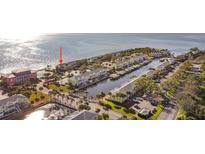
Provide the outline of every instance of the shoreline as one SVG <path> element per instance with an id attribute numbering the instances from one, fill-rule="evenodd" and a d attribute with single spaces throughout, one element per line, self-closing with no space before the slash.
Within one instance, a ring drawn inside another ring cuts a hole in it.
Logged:
<path id="1" fill-rule="evenodd" d="M 157 53 L 152 53 L 156 51 L 152 51 L 147 55 L 149 56 L 142 61 L 141 60 L 139 67 L 135 68 L 130 64 L 127 68 L 132 67 L 132 71 L 126 71 L 125 67 L 124 70 L 125 74 L 122 75 L 122 79 L 124 75 L 127 77 L 125 78 L 116 84 L 113 84 L 111 87 L 116 86 L 112 89 L 109 89 L 110 87 L 107 87 L 109 83 L 103 84 L 103 87 L 106 87 L 105 89 L 99 89 L 97 88 L 99 87 L 94 85 L 96 85 L 100 84 L 102 80 L 106 80 L 106 79 L 111 77 L 107 76 L 107 78 L 101 78 L 103 79 L 92 83 L 92 84 L 82 88 L 83 90 L 87 91 L 87 87 L 88 88 L 93 85 L 94 87 L 93 89 L 95 90 L 97 89 L 107 95 L 107 91 L 111 92 L 113 94 L 120 92 L 118 93 L 123 93 L 128 92 L 133 89 L 133 82 L 134 82 L 138 79 L 144 75 L 147 76 L 152 76 L 153 73 L 149 73 L 155 71 L 158 69 L 160 70 L 165 68 L 168 64 L 172 64 L 176 62 L 176 59 L 181 62 L 185 59 L 192 59 L 196 56 L 202 52 L 200 51 L 192 51 L 188 54 L 183 55 L 183 57 L 174 57 L 169 55 L 171 54 Z M 116 57 L 115 58 L 120 59 L 126 57 L 125 59 L 127 59 L 130 61 L 129 57 L 133 57 L 138 56 L 142 54 L 144 54 L 143 49 L 142 52 L 136 54 L 136 51 L 130 52 L 128 52 L 128 55 L 123 54 Z M 16 119 L 20 118 L 25 115 L 29 115 L 27 114 L 35 110 L 33 105 L 32 107 L 20 113 L 15 114 L 15 117 L 11 117 L 11 119 Z M 136 69 L 138 74 L 134 77 L 132 78 L 128 78 L 128 77 L 132 72 L 136 73 L 135 71 Z M 93 61 L 94 63 L 100 61 L 101 64 L 103 59 L 97 59 L 97 61 Z M 152 64 L 145 67 L 146 68 L 142 67 L 152 62 Z M 46 69 L 47 68 L 43 68 L 36 71 L 42 71 Z M 114 102 L 115 101 L 108 98 L 106 100 Z M 157 55 L 156 54 L 161 56 L 156 57 L 151 55 Z M 42 104 L 38 104 L 42 107 L 45 102 Z M 58 79 L 60 80 L 62 77 L 61 75 Z M 35 108 L 39 108 L 37 105 Z M 88 62 L 88 67 L 90 67 L 89 64 Z M 88 93 L 92 93 L 92 90 L 91 91 Z M 161 59 L 166 59 L 162 61 Z M 10 119 L 9 117 L 5 119 Z M 149 61 L 147 60 L 145 59 L 149 59 Z M 106 90 L 106 92 L 103 91 Z M 94 58 L 93 56 L 92 59 Z M 111 61 L 114 62 L 116 61 Z M 70 71 L 69 69 L 68 72 Z M 64 73 L 66 72 L 61 72 Z M 119 84 L 122 83 L 121 85 Z M 77 90 L 79 89 L 74 89 Z"/>
<path id="2" fill-rule="evenodd" d="M 172 55 L 172 52 L 170 50 L 162 48 L 146 47 L 137 47 L 133 48 L 130 48 L 122 50 L 115 51 L 102 54 L 96 55 L 98 56 L 84 57 L 77 59 L 65 62 L 61 64 L 58 63 L 46 64 L 40 68 L 33 68 L 33 69 L 29 67 L 27 67 L 25 66 L 12 69 L 8 73 L 4 73 L 0 71 L 0 75 L 10 74 L 12 70 L 15 70 L 21 68 L 28 68 L 32 70 L 32 71 L 41 72 L 39 71 L 43 71 L 48 67 L 46 66 L 51 66 L 51 69 L 56 69 L 62 65 L 67 65 L 75 63 L 79 61 L 87 60 L 89 61 L 94 60 L 98 58 L 102 57 L 106 55 L 116 55 L 121 53 L 130 51 L 138 49 L 141 49 L 148 48 L 161 51 L 161 50 L 163 51 L 167 51 L 171 53 Z"/>

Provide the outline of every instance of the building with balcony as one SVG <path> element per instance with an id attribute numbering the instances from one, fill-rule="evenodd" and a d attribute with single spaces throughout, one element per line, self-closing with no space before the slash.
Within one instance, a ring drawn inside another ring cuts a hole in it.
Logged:
<path id="1" fill-rule="evenodd" d="M 29 107 L 29 102 L 28 98 L 23 95 L 19 94 L 18 95 L 14 95 L 8 98 L 7 98 L 0 100 L 0 119 L 2 119 L 9 116 L 22 111 L 23 110 Z"/>
<path id="2" fill-rule="evenodd" d="M 118 61 L 112 65 L 113 68 L 118 69 L 124 69 L 133 65 L 136 64 L 142 63 L 146 58 L 146 56 L 144 55 L 140 55 L 142 56 L 132 57 L 122 60 Z"/>
<path id="3" fill-rule="evenodd" d="M 75 76 L 71 77 L 71 81 L 74 86 L 79 87 L 87 87 L 85 86 L 91 85 L 100 81 L 103 79 L 107 78 L 108 77 L 108 73 L 107 69 L 104 69 L 100 68 L 89 72 L 86 72 L 82 74 Z"/>
<path id="4" fill-rule="evenodd" d="M 9 86 L 13 86 L 13 85 L 25 83 L 26 81 L 35 80 L 37 79 L 37 72 L 33 71 L 32 71 L 29 69 L 19 69 L 12 71 L 12 73 L 10 74 L 3 75 L 3 78 L 7 85 Z"/>

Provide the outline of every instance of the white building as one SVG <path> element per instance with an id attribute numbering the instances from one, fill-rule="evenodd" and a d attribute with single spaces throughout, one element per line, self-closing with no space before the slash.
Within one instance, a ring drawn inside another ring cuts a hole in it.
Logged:
<path id="1" fill-rule="evenodd" d="M 156 58 L 157 58 L 169 56 L 170 54 L 168 51 L 164 50 L 162 51 L 153 52 L 149 55 Z"/>
<path id="2" fill-rule="evenodd" d="M 71 76 L 77 76 L 81 74 L 81 71 L 79 70 L 72 70 L 70 73 Z"/>
<path id="3" fill-rule="evenodd" d="M 132 57 L 131 57 L 127 59 L 120 61 L 117 62 L 112 65 L 115 69 L 121 69 L 129 67 L 135 64 L 138 64 L 143 62 L 146 58 L 146 56 L 144 55 L 140 55 L 142 56 Z"/>
<path id="4" fill-rule="evenodd" d="M 97 80 L 102 78 L 103 77 L 108 75 L 107 69 L 104 69 L 100 68 L 89 72 L 85 72 L 85 73 L 75 76 L 74 75 L 71 79 L 72 84 L 76 86 L 85 85 L 89 83 L 87 82 L 91 83 L 94 82 L 91 80 Z"/>
<path id="5" fill-rule="evenodd" d="M 107 68 L 113 68 L 113 66 L 112 62 L 103 62 L 101 65 L 102 67 Z"/>
<path id="6" fill-rule="evenodd" d="M 21 84 L 27 82 L 25 81 L 36 80 L 37 78 L 37 72 L 33 71 L 30 71 L 32 70 L 25 68 L 21 68 L 23 69 L 18 69 L 11 72 L 13 73 L 9 74 L 5 74 L 3 77 L 8 86 L 12 86 L 16 84 Z"/>
<path id="7" fill-rule="evenodd" d="M 29 102 L 28 98 L 23 95 L 19 94 L 18 95 L 14 95 L 8 98 L 7 98 L 0 100 L 0 119 L 1 119 L 9 115 L 20 112 L 24 109 L 29 107 Z"/>

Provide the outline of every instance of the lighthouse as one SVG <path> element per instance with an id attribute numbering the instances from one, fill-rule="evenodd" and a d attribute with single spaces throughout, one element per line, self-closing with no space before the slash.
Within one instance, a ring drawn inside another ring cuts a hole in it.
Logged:
<path id="1" fill-rule="evenodd" d="M 62 46 L 60 49 L 60 57 L 59 61 L 60 65 L 63 63 L 62 52 Z"/>

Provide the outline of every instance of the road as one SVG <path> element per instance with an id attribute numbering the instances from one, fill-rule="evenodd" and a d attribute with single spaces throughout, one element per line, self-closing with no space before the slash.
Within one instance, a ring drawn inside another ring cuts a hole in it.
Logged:
<path id="1" fill-rule="evenodd" d="M 165 108 L 161 113 L 157 119 L 160 120 L 175 120 L 177 115 L 178 111 L 176 104 L 177 103 L 175 103 L 170 100 L 169 104 L 167 104 Z M 171 72 L 165 77 L 160 81 L 160 84 L 170 78 L 173 74 L 177 72 L 177 70 L 181 67 L 183 63 L 180 64 Z"/>
<path id="2" fill-rule="evenodd" d="M 165 109 L 163 110 L 157 119 L 158 120 L 175 120 L 176 118 L 176 114 L 177 116 L 178 110 L 176 104 L 172 103 L 168 103 L 170 104 L 166 105 Z"/>

